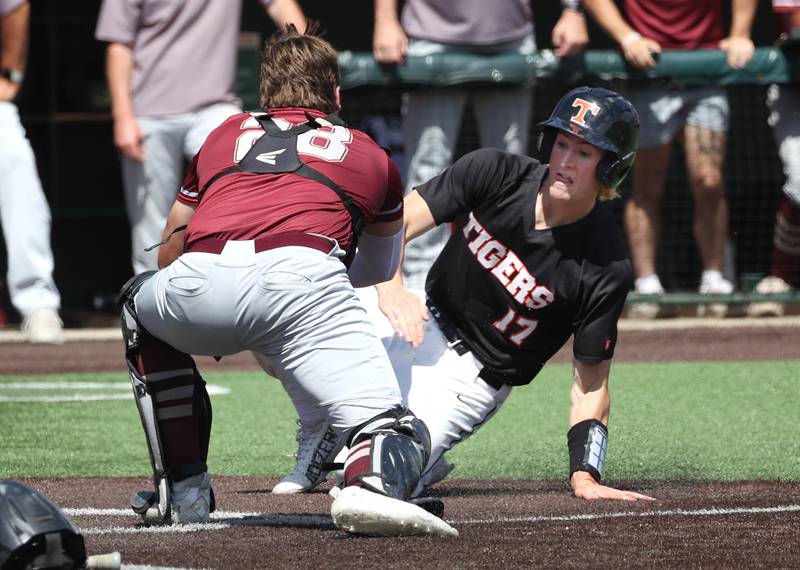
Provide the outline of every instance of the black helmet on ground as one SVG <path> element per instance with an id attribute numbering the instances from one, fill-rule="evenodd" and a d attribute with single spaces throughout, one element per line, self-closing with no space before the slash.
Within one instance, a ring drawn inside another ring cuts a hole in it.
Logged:
<path id="1" fill-rule="evenodd" d="M 87 558 L 83 536 L 77 526 L 51 501 L 37 492 L 17 482 L 8 480 L 0 480 L 0 570 L 37 570 L 50 569 L 69 570 L 83 568 Z"/>

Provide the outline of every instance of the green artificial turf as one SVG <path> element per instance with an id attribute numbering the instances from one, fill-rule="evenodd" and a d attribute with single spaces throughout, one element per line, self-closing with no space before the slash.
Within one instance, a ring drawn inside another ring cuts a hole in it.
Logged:
<path id="1" fill-rule="evenodd" d="M 606 475 L 609 479 L 773 479 L 800 480 L 800 462 L 795 425 L 800 402 L 797 383 L 800 361 L 778 362 L 733 362 L 617 364 L 612 367 L 612 404 L 609 451 Z M 16 377 L 0 375 L 0 384 L 31 382 L 92 382 L 118 384 L 118 388 L 30 390 L 0 388 L 0 478 L 43 476 L 112 476 L 149 474 L 149 460 L 135 405 L 131 400 L 79 402 L 7 402 L 2 398 L 64 394 L 130 393 L 127 376 L 118 372 Z M 505 406 L 479 433 L 450 452 L 449 459 L 457 465 L 453 478 L 565 478 L 567 466 L 566 438 L 571 372 L 569 365 L 547 366 L 531 386 L 514 389 Z M 292 469 L 296 414 L 278 382 L 258 372 L 204 373 L 207 383 L 230 389 L 230 394 L 213 396 L 214 422 L 209 460 L 211 471 L 218 474 L 278 475 Z"/>

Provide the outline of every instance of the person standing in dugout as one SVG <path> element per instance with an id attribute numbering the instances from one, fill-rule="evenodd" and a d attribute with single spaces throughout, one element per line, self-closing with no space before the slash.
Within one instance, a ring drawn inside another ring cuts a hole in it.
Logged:
<path id="1" fill-rule="evenodd" d="M 133 496 L 132 508 L 151 524 L 206 522 L 215 503 L 206 462 L 211 424 L 210 399 L 190 354 L 225 356 L 249 349 L 294 398 L 301 394 L 321 409 L 337 438 L 349 447 L 344 488 L 331 510 L 335 526 L 351 533 L 388 536 L 419 535 L 457 536 L 457 531 L 429 511 L 442 505 L 408 501 L 430 456 L 430 437 L 426 426 L 403 406 L 398 384 L 385 351 L 359 303 L 353 285 L 365 286 L 386 280 L 398 269 L 402 239 L 402 188 L 395 164 L 367 135 L 346 126 L 335 114 L 340 109 L 339 68 L 333 47 L 316 35 L 317 25 L 313 22 L 303 35 L 291 24 L 267 41 L 261 63 L 260 101 L 263 112 L 236 114 L 212 131 L 190 166 L 168 218 L 159 255 L 160 271 L 140 274 L 124 286 L 120 299 L 129 370 L 151 456 L 156 492 L 141 492 Z"/>
<path id="2" fill-rule="evenodd" d="M 498 411 L 514 387 L 530 383 L 546 363 L 572 335 L 574 358 L 568 440 L 570 482 L 575 496 L 586 499 L 653 500 L 650 496 L 602 485 L 608 439 L 610 366 L 617 340 L 617 324 L 634 275 L 613 213 L 597 201 L 612 198 L 634 162 L 638 141 L 639 117 L 630 102 L 608 89 L 581 87 L 566 93 L 542 127 L 537 159 L 489 149 L 472 151 L 435 178 L 419 186 L 404 199 L 404 238 L 408 242 L 439 224 L 455 223 L 455 230 L 428 274 L 425 293 L 405 290 L 400 272 L 390 281 L 359 292 L 393 363 L 406 404 L 431 429 L 432 455 L 414 495 L 445 477 L 453 467 L 442 458 L 445 452 L 471 435 Z"/>

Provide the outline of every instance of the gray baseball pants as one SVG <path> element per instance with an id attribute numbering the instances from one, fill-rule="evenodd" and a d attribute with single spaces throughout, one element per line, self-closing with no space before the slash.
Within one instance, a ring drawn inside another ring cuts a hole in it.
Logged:
<path id="1" fill-rule="evenodd" d="M 401 403 L 400 391 L 389 359 L 356 295 L 338 255 L 341 250 L 334 244 L 329 255 L 311 248 L 290 246 L 254 253 L 253 241 L 229 242 L 221 254 L 187 253 L 146 282 L 135 298 L 136 309 L 143 326 L 156 337 L 189 354 L 222 356 L 248 350 L 256 353 L 268 372 L 280 380 L 292 397 L 313 401 L 323 410 L 330 424 L 340 432 L 360 424 Z"/>

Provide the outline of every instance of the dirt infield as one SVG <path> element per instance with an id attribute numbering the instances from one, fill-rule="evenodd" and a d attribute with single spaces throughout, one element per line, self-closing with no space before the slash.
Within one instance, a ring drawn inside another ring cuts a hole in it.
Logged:
<path id="1" fill-rule="evenodd" d="M 120 551 L 124 564 L 230 569 L 271 568 L 546 568 L 784 568 L 799 567 L 800 483 L 743 482 L 665 483 L 628 484 L 623 487 L 658 496 L 658 503 L 587 502 L 570 497 L 566 481 L 447 481 L 436 490 L 446 501 L 445 518 L 461 532 L 458 539 L 411 538 L 397 539 L 354 537 L 333 528 L 329 518 L 330 498 L 324 491 L 298 496 L 272 496 L 269 491 L 275 480 L 223 476 L 214 482 L 221 510 L 209 524 L 177 528 L 141 528 L 119 500 L 148 485 L 145 479 L 75 479 L 23 481 L 56 500 L 84 530 L 89 553 Z"/>
<path id="2" fill-rule="evenodd" d="M 276 480 L 250 477 L 219 477 L 214 483 L 220 509 L 209 524 L 171 528 L 143 528 L 126 506 L 131 493 L 151 486 L 144 478 L 34 479 L 22 480 L 63 506 L 84 531 L 90 555 L 119 550 L 124 564 L 163 567 L 235 569 L 266 568 L 553 568 L 603 567 L 608 568 L 800 568 L 800 482 L 611 482 L 616 485 L 658 497 L 656 503 L 588 502 L 572 498 L 566 481 L 448 480 L 433 491 L 446 500 L 445 518 L 461 532 L 458 539 L 387 539 L 354 537 L 334 529 L 329 516 L 330 499 L 325 490 L 302 496 L 272 496 L 270 490 Z M 621 332 L 616 361 L 800 359 L 800 328 L 792 326 L 754 327 L 699 328 Z M 69 342 L 61 347 L 0 344 L 0 374 L 125 370 L 120 341 Z M 217 362 L 199 358 L 201 369 L 256 369 L 256 364 L 248 354 Z M 568 361 L 571 353 L 567 347 L 554 360 Z"/>

